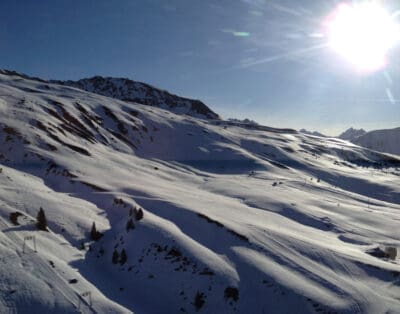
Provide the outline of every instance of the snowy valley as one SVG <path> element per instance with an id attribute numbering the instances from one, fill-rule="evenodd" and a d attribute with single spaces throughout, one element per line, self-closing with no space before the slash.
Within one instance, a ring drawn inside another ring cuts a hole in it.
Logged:
<path id="1" fill-rule="evenodd" d="M 340 139 L 307 135 L 290 129 L 279 129 L 233 120 L 224 120 L 202 103 L 159 92 L 151 87 L 129 83 L 140 96 L 127 95 L 120 79 L 96 78 L 101 92 L 86 81 L 80 84 L 44 81 L 4 70 L 0 74 L 0 277 L 0 313 L 329 313 L 400 313 L 400 271 L 398 251 L 400 247 L 400 157 L 370 150 Z M 36 217 L 41 207 L 46 215 L 48 231 L 37 230 Z M 97 232 L 91 233 L 94 222 Z"/>

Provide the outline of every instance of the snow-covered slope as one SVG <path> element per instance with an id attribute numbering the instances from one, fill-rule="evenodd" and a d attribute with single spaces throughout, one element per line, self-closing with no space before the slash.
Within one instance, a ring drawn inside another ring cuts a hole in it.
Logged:
<path id="1" fill-rule="evenodd" d="M 344 140 L 353 141 L 367 133 L 364 129 L 359 129 L 349 128 L 337 137 Z"/>
<path id="2" fill-rule="evenodd" d="M 177 114 L 183 114 L 205 119 L 219 119 L 218 115 L 214 112 L 202 102 L 198 100 L 194 100 L 177 96 L 163 90 L 158 89 L 150 85 L 143 83 L 130 80 L 131 79 L 95 76 L 95 77 L 83 79 L 76 81 L 54 81 L 55 83 L 75 87 L 87 91 L 129 102 L 133 102 L 169 110 Z"/>
<path id="3" fill-rule="evenodd" d="M 359 147 L 342 140 L 307 136 L 288 129 L 277 129 L 232 121 L 198 119 L 158 108 L 114 99 L 70 87 L 3 73 L 0 77 L 0 262 L 0 313 L 75 313 L 79 309 L 86 313 L 397 313 L 400 307 L 399 257 L 394 254 L 400 246 L 399 222 L 400 218 L 400 159 Z M 50 232 L 36 230 L 35 219 L 40 207 L 44 208 Z M 89 236 L 93 221 L 103 236 L 95 241 Z M 32 235 L 36 241 L 37 252 L 33 251 Z"/>
<path id="4" fill-rule="evenodd" d="M 400 154 L 400 128 L 395 128 L 393 129 L 377 130 L 368 132 L 365 134 L 355 139 L 353 142 L 361 146 L 378 151 L 394 154 Z"/>

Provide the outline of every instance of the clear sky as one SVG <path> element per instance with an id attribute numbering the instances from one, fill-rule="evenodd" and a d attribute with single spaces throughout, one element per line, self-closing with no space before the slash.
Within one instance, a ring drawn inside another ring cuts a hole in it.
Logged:
<path id="1" fill-rule="evenodd" d="M 164 0 L 1 0 L 0 5 L 0 68 L 10 69 L 44 78 L 61 79 L 77 79 L 96 75 L 125 77 L 149 83 L 180 95 L 201 99 L 224 117 L 249 118 L 270 126 L 304 128 L 321 131 L 333 135 L 350 126 L 368 129 L 396 127 L 400 126 L 399 97 L 400 49 L 391 50 L 389 63 L 384 69 L 371 73 L 361 73 L 353 68 L 327 45 L 321 33 L 323 21 L 337 5 L 338 1 L 292 0 Z M 396 10 L 392 3 L 386 2 L 390 10 Z"/>

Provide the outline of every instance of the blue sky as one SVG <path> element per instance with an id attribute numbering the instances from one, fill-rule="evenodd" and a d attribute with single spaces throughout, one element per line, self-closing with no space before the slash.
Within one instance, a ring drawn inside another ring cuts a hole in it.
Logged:
<path id="1" fill-rule="evenodd" d="M 70 1 L 62 0 L 1 0 L 0 5 L 0 67 L 46 78 L 59 79 L 77 79 L 95 75 L 127 77 L 152 84 L 180 95 L 200 99 L 225 117 L 249 118 L 268 125 L 282 127 L 305 128 L 335 134 L 350 126 L 372 129 L 400 126 L 400 113 L 398 99 L 400 92 L 398 87 L 400 64 L 396 55 L 399 51 L 393 51 L 390 64 L 386 69 L 368 75 L 358 73 L 325 46 L 324 38 L 315 35 L 320 32 L 323 19 L 336 5 L 338 1 L 262 0 L 121 0 L 117 1 L 91 0 Z"/>

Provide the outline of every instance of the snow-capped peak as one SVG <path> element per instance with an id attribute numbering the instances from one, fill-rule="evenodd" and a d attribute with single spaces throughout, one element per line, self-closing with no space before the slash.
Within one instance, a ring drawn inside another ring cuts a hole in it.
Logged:
<path id="1" fill-rule="evenodd" d="M 361 136 L 365 134 L 367 132 L 363 129 L 355 129 L 351 127 L 339 135 L 338 138 L 345 140 L 352 141 Z"/>
<path id="2" fill-rule="evenodd" d="M 93 76 L 95 77 L 81 79 L 77 81 L 67 80 L 69 81 L 52 81 L 60 84 L 78 88 L 86 91 L 121 100 L 150 106 L 157 107 L 171 111 L 177 114 L 183 114 L 204 119 L 217 119 L 220 117 L 200 100 L 195 100 L 178 96 L 144 83 L 135 81 L 125 78 L 115 78 L 111 77 Z"/>

